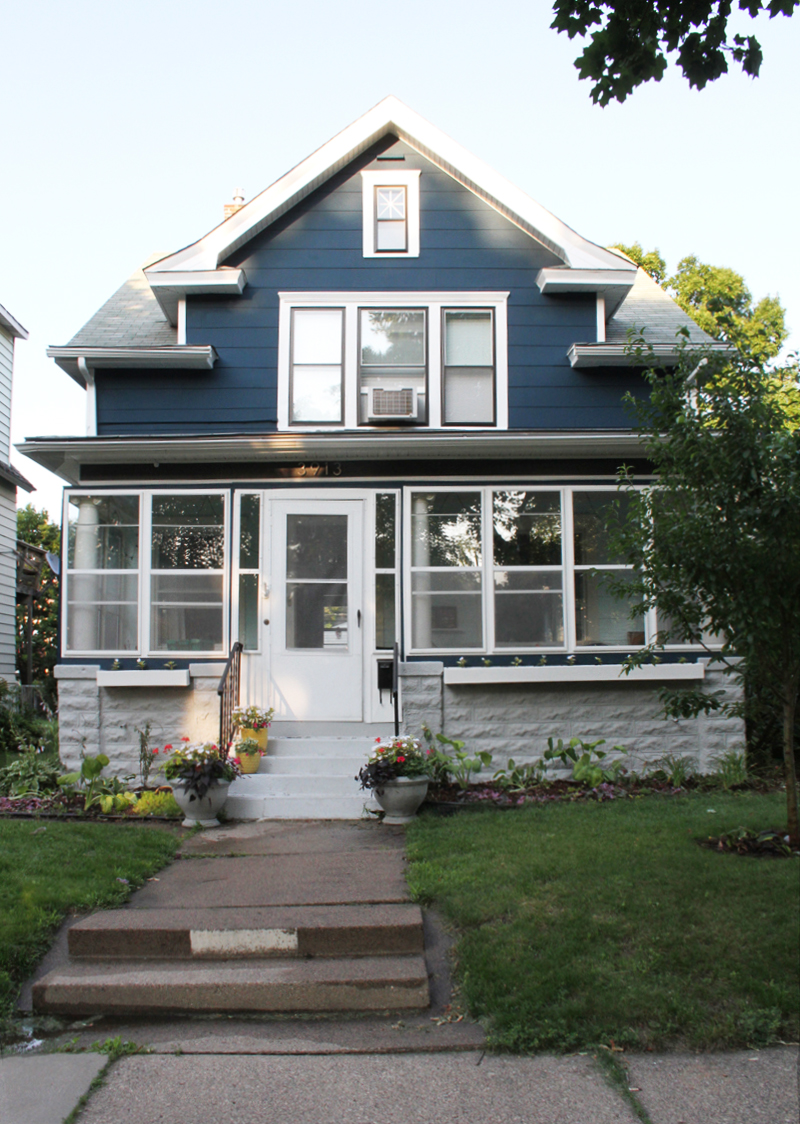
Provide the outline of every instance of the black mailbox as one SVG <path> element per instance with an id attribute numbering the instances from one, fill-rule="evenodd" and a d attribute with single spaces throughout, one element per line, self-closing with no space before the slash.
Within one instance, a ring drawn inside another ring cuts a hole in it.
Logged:
<path id="1" fill-rule="evenodd" d="M 392 691 L 393 687 L 393 661 L 389 660 L 377 660 L 377 671 L 378 679 L 377 684 L 379 691 L 387 690 Z"/>

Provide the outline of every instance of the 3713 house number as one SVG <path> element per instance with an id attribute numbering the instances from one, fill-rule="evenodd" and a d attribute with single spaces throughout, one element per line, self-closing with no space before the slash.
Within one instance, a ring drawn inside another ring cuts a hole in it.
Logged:
<path id="1" fill-rule="evenodd" d="M 311 477 L 330 476 L 337 477 L 342 474 L 342 467 L 339 462 L 302 464 L 294 469 L 293 475 L 301 477 Z"/>

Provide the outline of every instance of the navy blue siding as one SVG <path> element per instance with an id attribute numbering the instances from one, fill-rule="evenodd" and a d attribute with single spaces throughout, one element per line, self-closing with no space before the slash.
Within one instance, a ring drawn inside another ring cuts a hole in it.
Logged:
<path id="1" fill-rule="evenodd" d="M 620 401 L 625 390 L 642 391 L 639 377 L 629 370 L 571 370 L 566 354 L 570 344 L 595 340 L 595 297 L 543 297 L 534 282 L 541 267 L 561 264 L 556 256 L 407 146 L 395 144 L 393 150 L 407 154 L 403 169 L 421 168 L 421 251 L 419 259 L 363 259 L 361 168 L 388 168 L 373 158 L 387 147 L 386 141 L 330 181 L 226 262 L 243 267 L 249 283 L 240 299 L 195 298 L 187 303 L 187 343 L 214 345 L 219 357 L 213 372 L 107 372 L 97 375 L 98 427 L 99 434 L 267 432 L 276 428 L 277 404 L 278 291 L 285 290 L 355 291 L 360 290 L 509 290 L 509 418 L 512 429 L 618 429 L 628 423 Z"/>

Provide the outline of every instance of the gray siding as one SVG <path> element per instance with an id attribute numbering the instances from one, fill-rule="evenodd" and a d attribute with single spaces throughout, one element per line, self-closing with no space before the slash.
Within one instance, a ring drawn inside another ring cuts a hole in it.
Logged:
<path id="1" fill-rule="evenodd" d="M 14 344 L 14 339 L 0 327 L 0 459 L 8 464 L 10 456 L 10 425 Z"/>
<path id="2" fill-rule="evenodd" d="M 16 548 L 16 489 L 4 482 L 0 482 L 0 677 L 13 683 L 15 676 L 15 616 L 16 594 L 16 561 L 14 552 Z"/>

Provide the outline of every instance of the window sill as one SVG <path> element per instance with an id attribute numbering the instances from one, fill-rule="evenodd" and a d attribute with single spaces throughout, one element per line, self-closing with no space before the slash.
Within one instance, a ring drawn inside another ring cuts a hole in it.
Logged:
<path id="1" fill-rule="evenodd" d="M 122 670 L 118 671 L 97 669 L 97 686 L 110 687 L 188 687 L 190 683 L 190 670 Z"/>
<path id="2" fill-rule="evenodd" d="M 574 665 L 546 667 L 448 667 L 444 669 L 444 685 L 455 686 L 500 683 L 527 683 L 630 682 L 693 681 L 705 679 L 705 665 L 699 662 L 692 664 L 666 664 L 648 665 L 634 669 L 627 675 L 621 672 L 620 665 Z"/>

